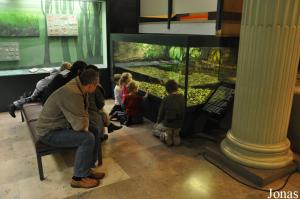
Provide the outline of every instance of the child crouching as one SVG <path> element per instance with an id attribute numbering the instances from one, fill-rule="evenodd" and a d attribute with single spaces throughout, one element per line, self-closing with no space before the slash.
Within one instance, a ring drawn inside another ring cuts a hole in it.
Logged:
<path id="1" fill-rule="evenodd" d="M 162 101 L 160 107 L 158 115 L 157 122 L 154 127 L 153 131 L 153 135 L 158 137 L 169 146 L 174 145 L 179 145 L 181 141 L 180 138 L 179 133 L 181 129 L 183 123 L 184 117 L 185 102 L 183 94 L 178 93 L 178 85 L 175 80 L 170 80 L 166 82 L 165 88 L 168 94 Z"/>
<path id="2" fill-rule="evenodd" d="M 125 112 L 120 111 L 116 111 L 112 116 L 117 115 L 118 119 L 119 120 L 121 124 L 126 124 L 124 125 L 129 126 L 133 124 L 138 124 L 143 123 L 143 99 L 147 97 L 147 93 L 144 97 L 138 95 L 138 85 L 135 81 L 131 81 L 127 86 L 128 91 L 128 95 L 125 97 L 124 102 Z"/>

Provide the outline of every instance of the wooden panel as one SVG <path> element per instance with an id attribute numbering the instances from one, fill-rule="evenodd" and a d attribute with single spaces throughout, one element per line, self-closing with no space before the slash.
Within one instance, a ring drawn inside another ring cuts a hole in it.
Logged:
<path id="1" fill-rule="evenodd" d="M 224 35 L 239 36 L 240 32 L 240 23 L 223 23 L 222 26 L 221 31 L 218 31 L 218 34 Z"/>
<path id="2" fill-rule="evenodd" d="M 241 14 L 242 10 L 243 0 L 224 0 L 223 9 L 223 11 L 228 12 L 240 12 Z"/>

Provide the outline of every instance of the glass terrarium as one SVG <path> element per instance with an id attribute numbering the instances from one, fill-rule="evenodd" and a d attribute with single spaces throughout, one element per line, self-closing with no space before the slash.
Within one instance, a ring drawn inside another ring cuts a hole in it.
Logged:
<path id="1" fill-rule="evenodd" d="M 223 38 L 213 36 L 174 35 L 148 34 L 111 34 L 111 64 L 112 74 L 115 73 L 129 72 L 133 74 L 133 79 L 139 82 L 140 90 L 149 92 L 150 98 L 154 98 L 159 101 L 166 96 L 164 85 L 167 80 L 172 79 L 178 82 L 179 86 L 179 91 L 186 97 L 186 105 L 188 109 L 201 106 L 206 103 L 212 94 L 219 85 L 225 82 L 234 84 L 236 71 L 238 38 L 229 37 Z"/>

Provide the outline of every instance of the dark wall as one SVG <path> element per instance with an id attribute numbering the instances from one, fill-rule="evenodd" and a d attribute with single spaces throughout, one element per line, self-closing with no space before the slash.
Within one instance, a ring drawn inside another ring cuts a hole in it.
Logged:
<path id="1" fill-rule="evenodd" d="M 108 0 L 107 3 L 107 42 L 108 50 L 107 48 L 108 56 L 108 65 L 109 69 L 111 67 L 110 60 L 111 47 L 110 44 L 110 33 L 138 33 L 138 20 L 140 13 L 140 0 Z M 106 80 L 108 85 L 112 86 L 110 78 Z M 107 75 L 108 77 L 112 76 L 111 71 L 107 71 Z M 108 97 L 113 97 L 112 92 L 108 93 Z M 112 91 L 112 87 L 108 90 Z"/>
<path id="2" fill-rule="evenodd" d="M 300 154 L 300 132 L 299 134 L 300 128 L 300 124 L 299 120 L 300 116 L 300 93 L 295 93 L 293 98 L 293 102 L 292 107 L 290 119 L 288 133 L 288 137 L 291 143 L 291 148 L 293 151 L 294 152 Z"/>
<path id="3" fill-rule="evenodd" d="M 15 100 L 19 99 L 20 96 L 25 92 L 33 91 L 37 82 L 49 74 L 45 73 L 43 74 L 33 74 L 23 75 L 5 76 L 1 76 L 0 79 L 0 90 L 1 94 L 0 101 L 0 112 L 4 112 L 8 111 L 8 105 L 14 101 Z M 110 98 L 112 93 L 111 89 L 109 73 L 108 74 L 108 69 L 100 69 L 100 81 L 105 90 L 106 94 L 106 98 Z"/>
<path id="4" fill-rule="evenodd" d="M 109 73 L 109 69 L 100 69 L 100 82 L 103 87 L 105 91 L 105 95 L 106 99 L 111 98 L 112 96 L 111 81 Z"/>
<path id="5" fill-rule="evenodd" d="M 22 75 L 8 76 L 4 76 L 0 77 L 0 90 L 1 94 L 0 103 L 0 112 L 4 112 L 8 110 L 8 105 L 19 98 L 24 92 L 33 91 L 37 82 L 38 81 L 48 75 L 48 74 L 44 73 L 46 74 L 34 74 Z"/>
<path id="6" fill-rule="evenodd" d="M 139 0 L 108 0 L 107 3 L 108 14 L 107 18 L 108 22 L 107 24 L 109 33 L 138 33 L 138 28 L 139 6 Z"/>

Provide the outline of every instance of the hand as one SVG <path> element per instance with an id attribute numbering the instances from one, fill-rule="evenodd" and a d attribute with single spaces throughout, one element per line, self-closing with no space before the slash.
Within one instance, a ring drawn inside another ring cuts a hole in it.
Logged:
<path id="1" fill-rule="evenodd" d="M 144 98 L 147 98 L 149 94 L 149 92 L 147 90 L 144 96 Z"/>

